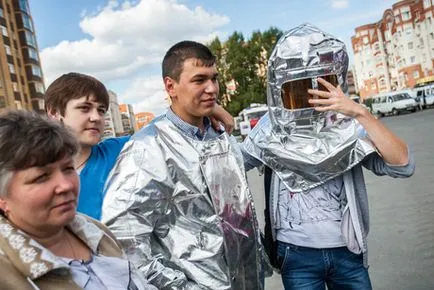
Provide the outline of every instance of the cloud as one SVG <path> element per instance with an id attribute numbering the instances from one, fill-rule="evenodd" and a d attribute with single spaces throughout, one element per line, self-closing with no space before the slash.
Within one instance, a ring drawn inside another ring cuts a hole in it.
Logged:
<path id="1" fill-rule="evenodd" d="M 63 73 L 74 71 L 90 74 L 101 80 L 110 88 L 110 81 L 130 79 L 156 64 L 160 63 L 166 50 L 175 43 L 181 40 L 187 39 L 205 42 L 210 40 L 217 35 L 224 35 L 218 30 L 229 23 L 229 17 L 209 12 L 200 6 L 191 8 L 174 0 L 115 1 L 111 0 L 103 7 L 99 7 L 93 14 L 86 10 L 82 11 L 82 18 L 79 25 L 86 38 L 74 41 L 64 40 L 54 46 L 43 49 L 41 53 L 41 57 L 45 81 L 47 85 Z M 130 88 L 135 86 L 136 79 Z M 141 102 L 146 105 L 146 101 Z"/>
<path id="2" fill-rule="evenodd" d="M 157 115 L 163 112 L 169 105 L 166 99 L 166 94 L 164 88 L 163 81 L 161 75 L 156 75 L 149 77 L 139 77 L 135 79 L 130 86 L 121 96 L 121 101 L 124 102 L 133 104 L 134 113 L 143 112 L 152 112 Z"/>
<path id="3" fill-rule="evenodd" d="M 349 5 L 349 0 L 332 0 L 331 3 L 332 8 L 337 9 L 344 9 L 348 7 Z"/>

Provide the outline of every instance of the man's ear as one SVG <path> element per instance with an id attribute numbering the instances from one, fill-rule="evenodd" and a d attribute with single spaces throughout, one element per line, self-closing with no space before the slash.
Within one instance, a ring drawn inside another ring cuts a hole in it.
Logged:
<path id="1" fill-rule="evenodd" d="M 171 78 L 167 76 L 163 79 L 164 83 L 165 89 L 168 94 L 170 98 L 171 99 L 175 98 L 177 95 L 176 89 L 177 85 L 176 81 Z"/>
<path id="2" fill-rule="evenodd" d="M 47 108 L 47 115 L 48 117 L 53 119 L 60 120 L 62 117 L 57 111 L 51 108 Z"/>
<path id="3" fill-rule="evenodd" d="M 7 202 L 2 198 L 0 198 L 0 211 L 2 211 L 7 217 L 7 213 L 9 212 L 7 205 Z"/>

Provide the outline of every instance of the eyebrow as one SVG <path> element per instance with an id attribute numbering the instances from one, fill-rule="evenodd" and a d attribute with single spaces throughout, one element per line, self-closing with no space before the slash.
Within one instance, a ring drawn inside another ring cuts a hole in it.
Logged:
<path id="1" fill-rule="evenodd" d="M 216 73 L 215 73 L 211 76 L 210 76 L 207 74 L 197 74 L 192 77 L 192 79 L 197 78 L 214 78 L 218 76 L 220 74 Z"/>

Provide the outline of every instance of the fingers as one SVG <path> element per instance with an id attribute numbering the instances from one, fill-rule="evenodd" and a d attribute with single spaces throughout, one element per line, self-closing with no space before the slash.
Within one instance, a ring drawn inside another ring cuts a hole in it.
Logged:
<path id="1" fill-rule="evenodd" d="M 215 119 L 215 118 L 211 116 L 210 118 L 212 126 L 216 131 L 220 131 L 221 127 L 220 122 Z"/>
<path id="2" fill-rule="evenodd" d="M 318 96 L 324 98 L 328 98 L 332 97 L 331 93 L 326 91 L 315 90 L 313 89 L 309 89 L 308 92 L 309 94 Z"/>
<path id="3" fill-rule="evenodd" d="M 330 83 L 326 81 L 326 80 L 322 78 L 318 78 L 318 80 L 317 78 L 318 82 L 328 89 L 330 91 L 332 91 L 336 89 L 336 87 Z"/>
<path id="4" fill-rule="evenodd" d="M 310 99 L 307 101 L 311 104 L 316 105 L 327 106 L 335 104 L 336 103 L 332 100 L 328 99 Z"/>

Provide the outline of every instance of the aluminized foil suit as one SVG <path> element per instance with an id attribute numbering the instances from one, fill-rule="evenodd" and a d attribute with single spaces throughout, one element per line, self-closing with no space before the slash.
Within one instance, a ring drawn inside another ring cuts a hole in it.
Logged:
<path id="1" fill-rule="evenodd" d="M 262 289 L 260 278 L 264 252 L 259 240 L 259 232 L 252 197 L 247 184 L 242 157 L 236 141 L 225 133 L 214 139 L 207 141 L 199 141 L 191 139 L 184 134 L 164 116 L 162 116 L 133 136 L 122 151 L 106 185 L 106 196 L 104 201 L 102 219 L 123 245 L 128 255 L 144 274 L 151 283 L 162 289 Z"/>
<path id="2" fill-rule="evenodd" d="M 335 75 L 341 88 L 346 91 L 346 77 L 348 66 L 348 57 L 343 42 L 313 26 L 309 24 L 303 24 L 285 33 L 278 41 L 270 57 L 268 64 L 267 104 L 270 110 L 258 123 L 245 140 L 244 145 L 247 151 L 270 167 L 280 178 L 291 192 L 301 192 L 315 187 L 349 170 L 369 154 L 375 151 L 374 147 L 366 136 L 362 127 L 355 119 L 333 112 L 319 112 L 311 108 L 295 109 L 291 110 L 284 108 L 281 89 L 283 84 L 300 79 L 312 79 L 312 87 L 316 88 L 316 77 Z"/>

